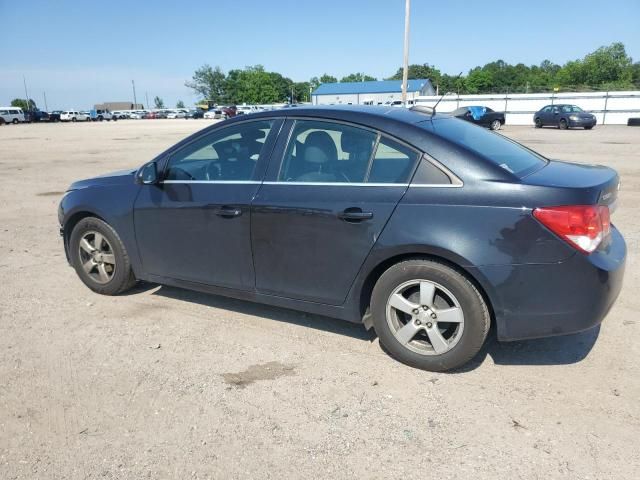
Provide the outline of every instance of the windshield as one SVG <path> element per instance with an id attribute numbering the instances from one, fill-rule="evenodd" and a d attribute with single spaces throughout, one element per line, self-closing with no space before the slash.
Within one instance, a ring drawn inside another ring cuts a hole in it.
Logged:
<path id="1" fill-rule="evenodd" d="M 567 113 L 574 112 L 578 113 L 583 111 L 580 107 L 573 105 L 564 105 L 566 106 L 562 106 L 562 111 Z"/>
<path id="2" fill-rule="evenodd" d="M 474 124 L 456 119 L 448 119 L 429 122 L 435 134 L 463 147 L 488 160 L 517 176 L 522 177 L 539 169 L 547 163 L 546 159 L 523 146 L 497 133 L 492 132 Z"/>

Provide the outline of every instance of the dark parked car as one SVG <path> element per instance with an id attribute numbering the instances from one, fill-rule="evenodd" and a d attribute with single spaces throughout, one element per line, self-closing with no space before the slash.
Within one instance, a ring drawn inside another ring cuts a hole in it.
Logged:
<path id="1" fill-rule="evenodd" d="M 505 116 L 503 112 L 496 112 L 490 108 L 481 106 L 467 106 L 465 107 L 461 107 L 452 112 L 453 116 L 490 129 L 493 130 L 499 130 L 505 123 Z"/>
<path id="2" fill-rule="evenodd" d="M 234 117 L 239 114 L 237 108 L 235 105 L 227 107 L 222 107 L 221 109 L 224 116 L 224 118 L 230 118 Z"/>
<path id="3" fill-rule="evenodd" d="M 303 107 L 256 113 L 220 122 L 189 137 L 140 167 L 73 183 L 59 205 L 59 217 L 66 255 L 82 281 L 93 291 L 111 296 L 123 292 L 140 280 L 198 290 L 340 318 L 373 327 L 387 351 L 410 366 L 439 371 L 461 366 L 479 351 L 493 322 L 500 341 L 573 333 L 599 324 L 617 297 L 622 283 L 626 253 L 625 241 L 609 220 L 618 196 L 619 175 L 611 168 L 551 161 L 509 139 L 447 115 L 393 108 L 365 107 Z"/>
<path id="4" fill-rule="evenodd" d="M 60 111 L 53 111 L 48 114 L 49 116 L 48 121 L 51 122 L 59 122 L 60 120 L 60 115 L 64 112 Z"/>
<path id="5" fill-rule="evenodd" d="M 546 126 L 554 126 L 561 129 L 567 129 L 571 127 L 582 127 L 588 130 L 593 128 L 597 122 L 596 118 L 593 114 L 583 111 L 580 107 L 573 105 L 548 105 L 543 108 L 534 114 L 534 123 L 537 129 Z"/>
<path id="6" fill-rule="evenodd" d="M 24 112 L 25 116 L 25 121 L 30 123 L 35 122 L 44 122 L 49 121 L 49 115 L 47 112 L 38 110 L 33 110 Z"/>
<path id="7" fill-rule="evenodd" d="M 203 118 L 204 116 L 204 111 L 200 109 L 195 109 L 193 110 L 189 110 L 185 115 L 185 119 L 196 119 Z"/>

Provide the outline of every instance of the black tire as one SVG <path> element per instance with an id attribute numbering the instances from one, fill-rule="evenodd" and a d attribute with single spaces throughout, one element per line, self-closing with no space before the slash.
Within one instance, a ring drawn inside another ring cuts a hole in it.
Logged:
<path id="1" fill-rule="evenodd" d="M 542 122 L 540 118 L 537 118 L 534 120 L 535 128 L 542 128 Z"/>
<path id="2" fill-rule="evenodd" d="M 6 123 L 4 119 L 2 118 L 0 118 L 0 126 L 4 125 Z"/>
<path id="3" fill-rule="evenodd" d="M 590 130 L 594 127 L 592 126 L 585 126 L 584 129 L 586 130 Z"/>
<path id="4" fill-rule="evenodd" d="M 391 356 L 405 364 L 420 369 L 437 372 L 449 370 L 459 367 L 471 360 L 480 350 L 487 336 L 490 325 L 490 316 L 488 308 L 480 292 L 465 275 L 446 265 L 435 261 L 423 259 L 415 259 L 401 262 L 392 266 L 382 274 L 373 289 L 370 308 L 374 327 L 382 345 Z M 437 283 L 454 295 L 464 315 L 464 327 L 460 337 L 450 349 L 440 354 L 431 354 L 419 353 L 402 344 L 396 337 L 387 319 L 387 303 L 394 291 L 403 284 L 419 279 Z"/>
<path id="5" fill-rule="evenodd" d="M 98 116 L 98 121 L 102 122 L 104 120 L 103 116 Z"/>
<path id="6" fill-rule="evenodd" d="M 77 121 L 76 117 L 74 117 L 70 120 L 75 123 Z"/>
<path id="7" fill-rule="evenodd" d="M 562 119 L 559 121 L 558 128 L 562 130 L 567 130 L 568 128 L 568 124 L 566 120 L 564 119 Z"/>
<path id="8" fill-rule="evenodd" d="M 490 130 L 496 131 L 500 129 L 502 125 L 501 121 L 499 120 L 496 120 L 492 121 L 489 128 L 490 128 Z"/>
<path id="9" fill-rule="evenodd" d="M 19 123 L 18 119 L 14 118 L 12 121 L 13 124 L 17 124 Z"/>
<path id="10" fill-rule="evenodd" d="M 95 217 L 86 217 L 76 225 L 71 233 L 69 241 L 69 256 L 78 276 L 86 286 L 95 292 L 104 295 L 117 295 L 133 287 L 136 281 L 126 249 L 118 234 L 109 224 Z M 87 232 L 97 232 L 103 235 L 111 247 L 115 258 L 115 266 L 111 279 L 106 283 L 100 283 L 93 279 L 83 268 L 80 253 L 80 241 Z"/>

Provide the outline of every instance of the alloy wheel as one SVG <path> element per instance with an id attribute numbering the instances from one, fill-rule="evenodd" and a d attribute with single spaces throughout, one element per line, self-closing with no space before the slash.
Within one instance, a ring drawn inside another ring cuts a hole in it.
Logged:
<path id="1" fill-rule="evenodd" d="M 403 283 L 394 290 L 387 301 L 386 312 L 387 322 L 394 336 L 403 346 L 416 353 L 424 355 L 441 355 L 453 349 L 460 339 L 464 329 L 464 314 L 459 302 L 453 294 L 443 286 L 435 282 L 422 279 L 416 279 Z"/>
<path id="2" fill-rule="evenodd" d="M 79 243 L 78 252 L 81 264 L 84 271 L 94 282 L 101 284 L 106 284 L 112 279 L 116 268 L 115 254 L 111 245 L 104 235 L 96 231 L 89 231 L 84 234 Z"/>

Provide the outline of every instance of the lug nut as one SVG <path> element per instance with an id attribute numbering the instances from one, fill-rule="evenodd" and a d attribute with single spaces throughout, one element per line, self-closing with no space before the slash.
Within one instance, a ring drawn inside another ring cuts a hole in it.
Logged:
<path id="1" fill-rule="evenodd" d="M 424 305 L 422 306 L 423 310 L 428 310 L 428 306 Z"/>
<path id="2" fill-rule="evenodd" d="M 430 316 L 431 316 L 432 319 L 436 319 L 437 317 L 436 313 L 434 312 L 432 312 Z"/>
<path id="3" fill-rule="evenodd" d="M 415 324 L 417 325 L 421 325 L 422 323 L 421 321 L 417 319 L 416 321 L 415 319 Z"/>
<path id="4" fill-rule="evenodd" d="M 417 308 L 413 310 L 414 315 L 415 314 L 418 314 L 419 312 L 419 308 L 418 310 Z"/>
<path id="5" fill-rule="evenodd" d="M 433 326 L 431 322 L 429 322 L 426 324 L 427 328 L 431 328 Z"/>

